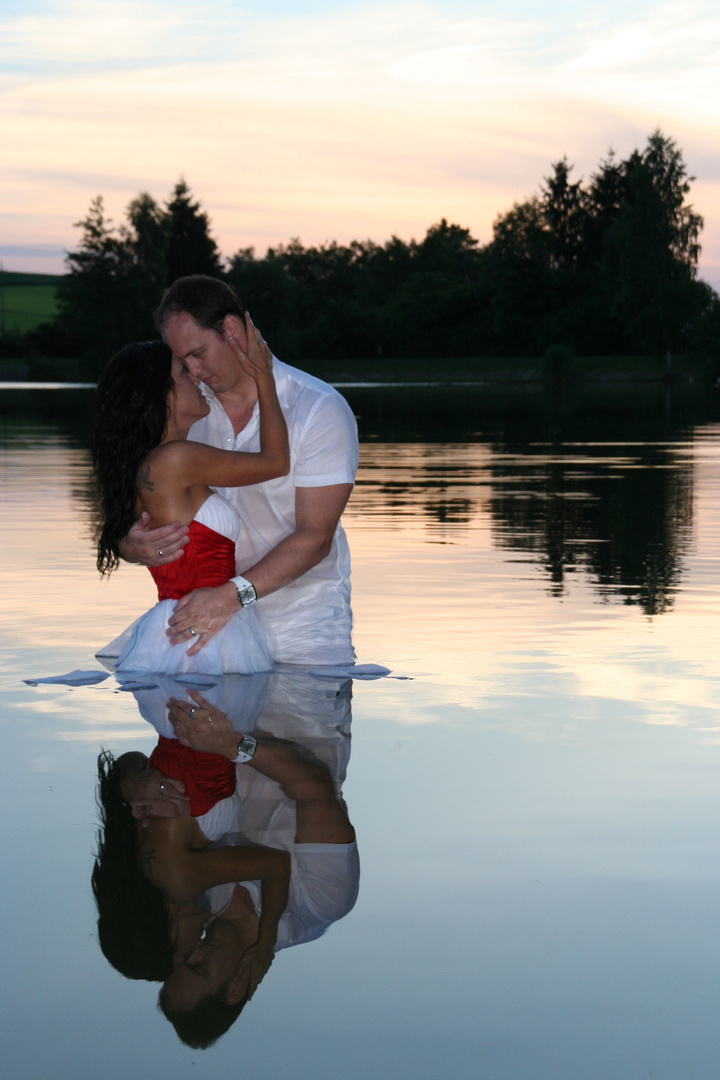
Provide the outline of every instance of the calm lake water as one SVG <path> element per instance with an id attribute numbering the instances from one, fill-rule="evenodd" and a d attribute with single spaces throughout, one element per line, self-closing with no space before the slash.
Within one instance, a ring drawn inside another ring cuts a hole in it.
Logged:
<path id="1" fill-rule="evenodd" d="M 232 700 L 248 731 L 256 725 L 310 748 L 341 777 L 362 863 L 356 907 L 318 939 L 283 951 L 236 1025 L 209 1051 L 189 1050 L 155 1008 L 157 985 L 123 979 L 100 954 L 89 880 L 96 835 L 95 764 L 99 748 L 151 750 L 157 735 L 112 678 L 93 687 L 26 686 L 22 679 L 95 666 L 93 652 L 154 601 L 152 581 L 140 568 L 124 567 L 106 583 L 94 570 L 87 393 L 6 392 L 0 395 L 2 814 L 3 1077 L 7 1080 L 151 1077 L 155 1080 L 234 1076 L 312 1080 L 495 1080 L 716 1079 L 720 1049 L 720 395 L 712 388 L 652 387 L 547 397 L 540 390 L 363 388 L 347 391 L 361 430 L 361 472 L 345 520 L 353 554 L 353 590 L 357 659 L 387 665 L 395 677 L 353 684 L 351 755 L 348 734 L 349 687 L 340 680 L 278 679 Z"/>

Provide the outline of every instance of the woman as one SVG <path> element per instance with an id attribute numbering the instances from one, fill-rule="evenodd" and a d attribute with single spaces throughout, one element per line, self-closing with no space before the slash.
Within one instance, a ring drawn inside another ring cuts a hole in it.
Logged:
<path id="1" fill-rule="evenodd" d="M 207 847 L 237 823 L 235 764 L 220 755 L 199 753 L 163 738 L 149 759 L 139 752 L 130 752 L 116 759 L 107 751 L 98 757 L 98 799 L 102 828 L 91 882 L 98 909 L 98 934 L 102 951 L 111 964 L 126 977 L 159 981 L 167 978 L 198 943 L 211 915 L 191 902 L 209 888 L 246 877 L 260 881 L 264 912 L 256 922 L 244 956 L 247 965 L 269 966 L 277 936 L 277 927 L 288 898 L 290 860 L 287 853 L 264 847 Z M 166 812 L 160 808 L 169 807 L 173 816 L 155 816 Z"/>
<path id="2" fill-rule="evenodd" d="M 103 954 L 127 977 L 165 980 L 158 1004 L 183 1041 L 196 1048 L 208 1046 L 232 1024 L 271 966 L 275 951 L 315 939 L 352 908 L 358 893 L 359 869 L 355 833 L 328 767 L 307 757 L 307 748 L 264 735 L 254 742 L 246 771 L 234 770 L 240 736 L 225 713 L 192 690 L 186 700 L 171 699 L 169 709 L 177 739 L 162 738 L 149 759 L 135 752 L 114 760 L 107 752 L 99 758 L 99 798 L 103 827 L 92 883 L 99 911 L 98 930 Z M 222 835 L 232 844 L 242 835 L 245 846 L 203 849 Z"/>
<path id="3" fill-rule="evenodd" d="M 290 469 L 287 430 L 277 397 L 272 370 L 272 355 L 247 317 L 248 353 L 239 348 L 229 316 L 223 334 L 238 360 L 256 382 L 260 415 L 260 453 L 226 451 L 186 440 L 191 426 L 210 409 L 185 367 L 163 342 L 135 343 L 124 348 L 110 362 L 98 383 L 93 441 L 93 459 L 101 505 L 97 564 L 100 572 L 109 574 L 119 563 L 119 543 L 143 511 L 149 515 L 149 526 L 156 527 L 178 520 L 190 527 L 183 559 L 150 570 L 158 587 L 159 603 L 96 656 L 119 672 L 148 672 L 168 674 L 197 671 L 211 673 L 264 671 L 271 667 L 261 627 L 253 609 L 243 609 L 194 656 L 189 657 L 180 646 L 170 646 L 166 632 L 176 601 L 194 589 L 225 584 L 235 573 L 235 545 L 239 524 L 234 508 L 208 486 L 231 487 L 255 484 L 286 474 Z"/>

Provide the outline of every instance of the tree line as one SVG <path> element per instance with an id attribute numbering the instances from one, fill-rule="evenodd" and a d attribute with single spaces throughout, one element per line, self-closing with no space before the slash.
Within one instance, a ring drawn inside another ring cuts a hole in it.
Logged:
<path id="1" fill-rule="evenodd" d="M 556 346 L 586 356 L 644 354 L 665 358 L 676 352 L 717 353 L 720 349 L 720 298 L 697 274 L 702 218 L 687 201 L 692 181 L 675 141 L 655 130 L 644 147 L 621 160 L 610 150 L 587 180 L 573 180 L 573 167 L 565 158 L 553 164 L 538 193 L 495 219 L 491 241 L 482 246 L 468 229 L 444 219 L 429 228 L 421 242 L 393 237 L 383 245 L 369 240 L 304 247 L 297 238 L 270 249 L 260 258 L 251 246 L 237 251 L 224 266 L 206 214 L 182 178 L 163 207 L 145 192 L 133 199 L 119 228 L 106 218 L 102 197 L 95 198 L 82 222 L 79 248 L 67 256 L 68 271 L 58 288 L 59 316 L 39 333 L 56 353 L 85 356 L 95 369 L 126 341 L 156 337 L 151 315 L 165 286 L 186 273 L 206 273 L 224 278 L 235 288 L 278 355 L 289 360 L 318 359 L 537 356 Z"/>

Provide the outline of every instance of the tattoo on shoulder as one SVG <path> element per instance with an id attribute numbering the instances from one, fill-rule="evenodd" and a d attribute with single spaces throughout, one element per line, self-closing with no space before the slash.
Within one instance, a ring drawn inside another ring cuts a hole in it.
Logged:
<path id="1" fill-rule="evenodd" d="M 155 485 L 150 479 L 150 466 L 149 463 L 146 467 L 138 472 L 137 483 L 137 487 L 139 491 L 143 490 L 154 491 Z"/>
<path id="2" fill-rule="evenodd" d="M 142 870 L 147 878 L 151 880 L 153 876 L 153 862 L 156 856 L 156 848 L 146 848 L 140 850 L 138 855 Z"/>

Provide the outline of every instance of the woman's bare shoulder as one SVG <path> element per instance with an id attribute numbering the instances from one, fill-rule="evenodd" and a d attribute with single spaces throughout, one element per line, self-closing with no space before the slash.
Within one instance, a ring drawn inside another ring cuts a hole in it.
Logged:
<path id="1" fill-rule="evenodd" d="M 160 445 L 152 450 L 145 458 L 142 467 L 149 466 L 151 470 L 171 470 L 178 467 L 182 467 L 184 463 L 192 459 L 194 451 L 198 444 L 180 440 L 174 440 Z"/>
<path id="2" fill-rule="evenodd" d="M 175 817 L 151 817 L 147 827 L 143 828 L 138 847 L 154 848 L 159 854 L 178 853 L 205 847 L 208 842 L 201 831 L 196 819 L 191 816 L 179 816 Z"/>

